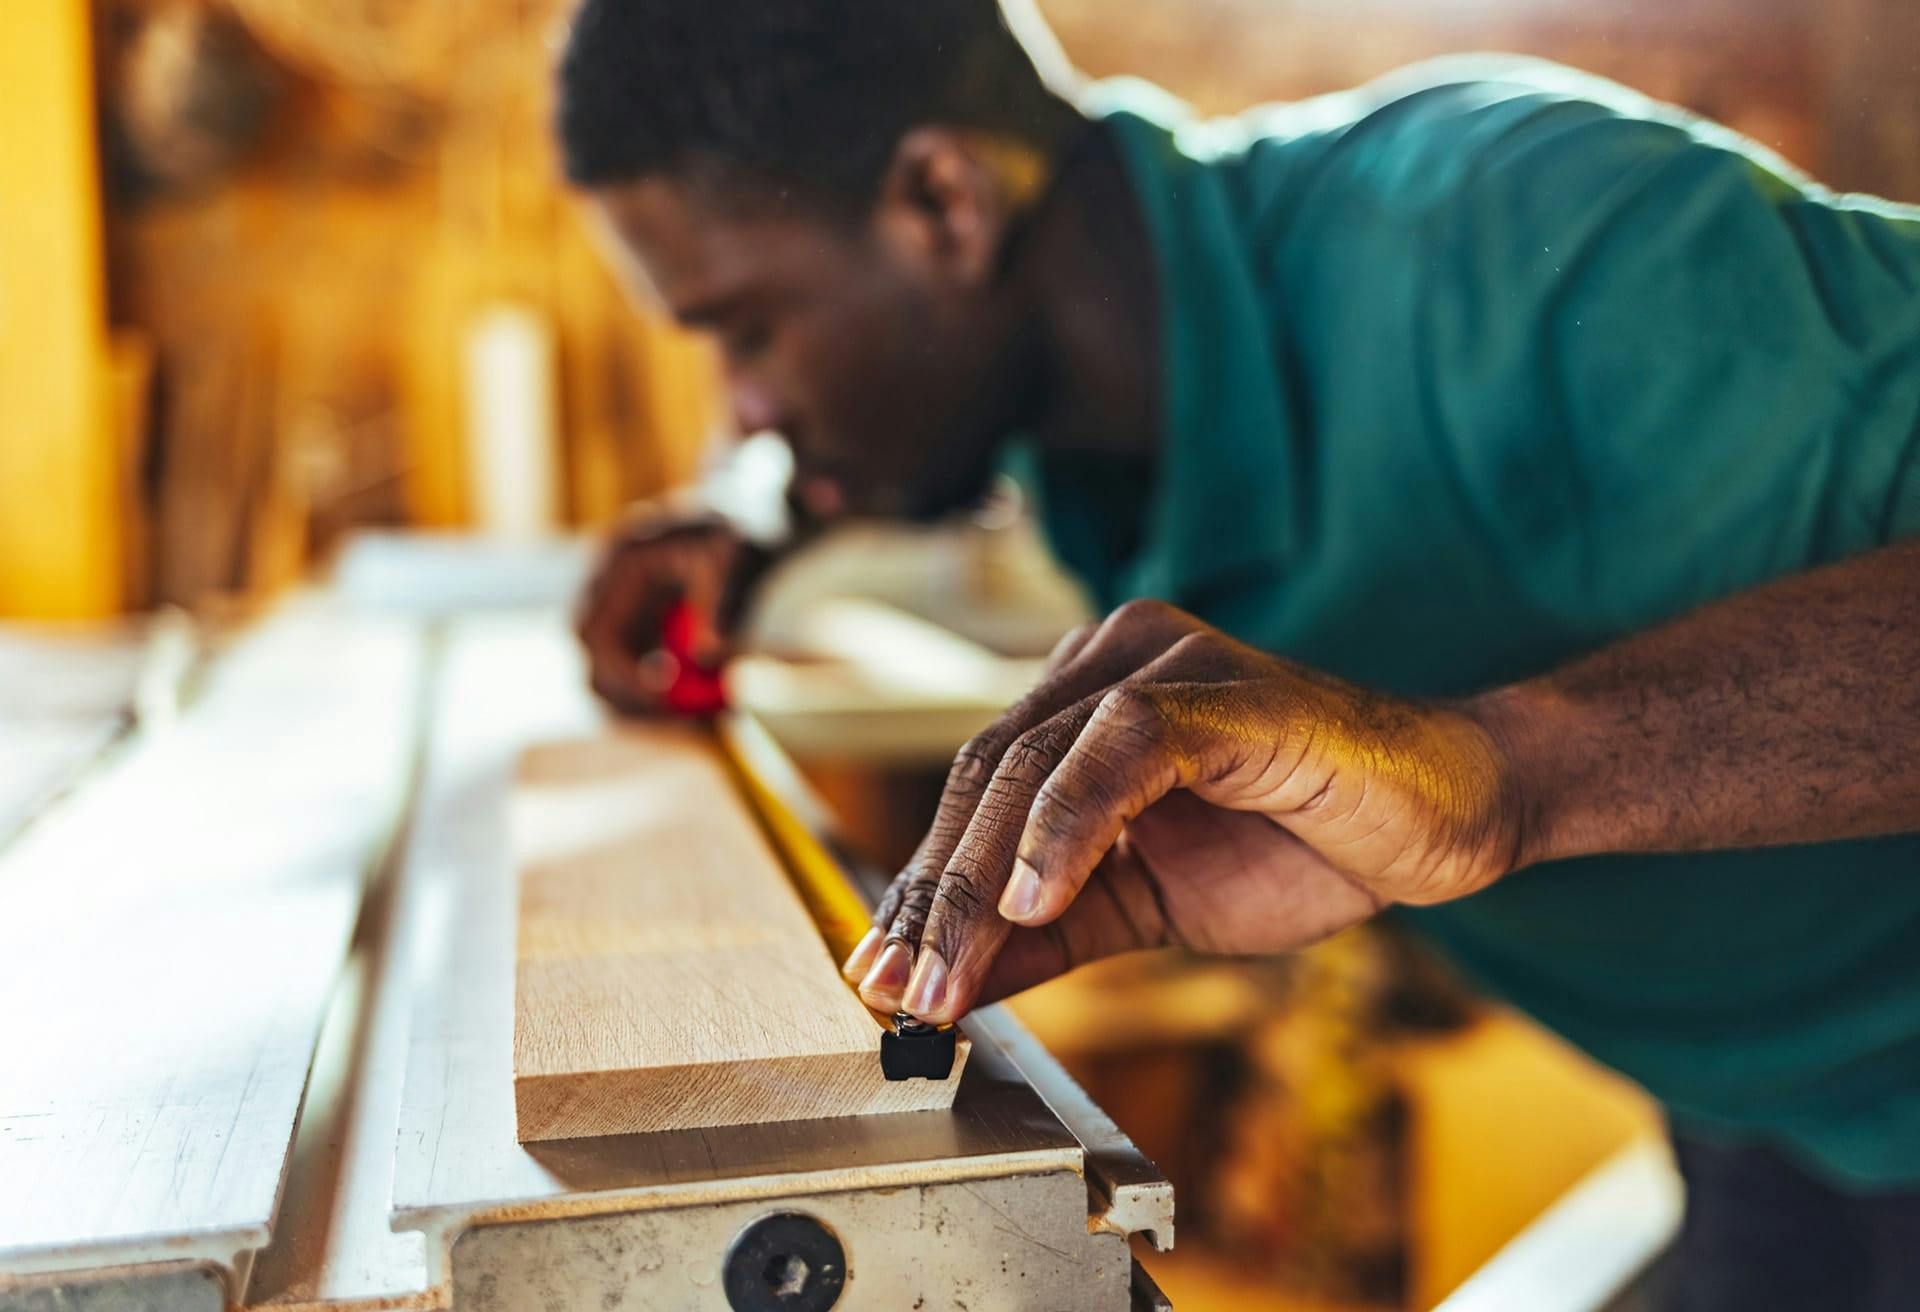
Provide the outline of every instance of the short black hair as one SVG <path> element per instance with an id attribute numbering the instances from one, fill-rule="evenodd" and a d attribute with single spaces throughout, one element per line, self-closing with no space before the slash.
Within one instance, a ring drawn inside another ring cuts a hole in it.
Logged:
<path id="1" fill-rule="evenodd" d="M 567 177 L 578 186 L 605 186 L 658 175 L 744 179 L 855 206 L 870 199 L 901 137 L 914 127 L 933 124 L 991 132 L 1046 148 L 1065 108 L 1007 25 L 997 0 L 584 0 L 576 13 L 560 65 L 558 129 Z"/>

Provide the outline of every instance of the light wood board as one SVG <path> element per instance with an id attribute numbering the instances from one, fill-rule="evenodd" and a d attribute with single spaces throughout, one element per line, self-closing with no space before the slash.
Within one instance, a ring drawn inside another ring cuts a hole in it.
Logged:
<path id="1" fill-rule="evenodd" d="M 402 1037 L 407 1053 L 392 1180 L 393 1225 L 427 1232 L 428 1281 L 447 1286 L 451 1242 L 472 1225 L 654 1207 L 687 1207 L 746 1197 L 774 1197 L 1081 1168 L 1081 1147 L 1016 1075 L 989 1062 L 968 1064 L 965 1092 L 949 1114 L 850 1117 L 527 1144 L 516 1143 L 512 1070 L 516 885 L 508 857 L 507 804 L 519 756 L 529 744 L 593 735 L 604 723 L 588 692 L 580 654 L 559 613 L 527 613 L 460 619 L 449 625 L 422 784 L 401 875 L 399 933 L 412 964 L 403 981 L 412 1009 Z"/>
<path id="2" fill-rule="evenodd" d="M 515 1044 L 515 1087 L 519 1138 L 528 1141 L 950 1107 L 956 1080 L 886 1082 L 877 1061 L 882 1026 L 849 989 L 707 730 L 690 725 L 649 725 L 531 749 L 523 759 L 510 822 L 520 882 Z"/>
<path id="3" fill-rule="evenodd" d="M 0 858 L 0 1239 L 0 1274 L 200 1257 L 228 1263 L 267 1240 L 315 1040 L 351 934 L 368 869 L 381 856 L 402 802 L 415 730 L 421 647 L 414 626 L 310 606 L 288 610 L 215 663 L 203 696 L 169 728 L 142 733 L 99 775 L 43 817 Z"/>

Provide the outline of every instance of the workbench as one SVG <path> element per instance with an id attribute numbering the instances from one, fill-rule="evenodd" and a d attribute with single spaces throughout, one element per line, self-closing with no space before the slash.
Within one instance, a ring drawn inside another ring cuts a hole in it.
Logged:
<path id="1" fill-rule="evenodd" d="M 0 849 L 0 1309 L 331 1309 L 726 1308 L 725 1273 L 743 1260 L 804 1275 L 821 1233 L 843 1245 L 848 1280 L 838 1303 L 766 1302 L 765 1307 L 1164 1308 L 1129 1241 L 1172 1244 L 1171 1187 L 1006 1012 L 990 1007 L 965 1022 L 973 1046 L 952 1110 L 517 1144 L 510 1062 L 515 906 L 502 817 L 512 766 L 528 743 L 594 732 L 601 724 L 559 609 L 451 610 L 416 599 L 329 593 L 298 598 L 221 645 L 185 685 L 178 715 L 137 726 Z M 828 843 L 828 825 L 771 738 L 753 737 L 756 778 Z"/>
<path id="2" fill-rule="evenodd" d="M 1172 1245 L 1172 1195 L 1163 1177 L 1002 1008 L 967 1021 L 973 1052 L 952 1110 L 517 1145 L 510 1068 L 515 910 L 503 803 L 523 746 L 600 730 L 559 605 L 585 563 L 575 546 L 530 552 L 389 540 L 349 555 L 336 583 L 231 634 L 166 622 L 81 645 L 39 634 L 0 649 L 11 802 L 0 815 L 0 1312 L 214 1312 L 222 1309 L 723 1308 L 722 1274 L 740 1236 L 766 1216 L 797 1211 L 840 1238 L 852 1276 L 839 1308 L 1164 1308 L 1128 1244 Z M 1625 1312 L 1679 1222 L 1679 1185 L 1661 1148 L 1637 1144 L 1597 1171 L 1448 1299 L 1445 1312 Z M 772 716 L 786 730 L 836 742 L 833 716 L 854 705 L 863 734 L 907 706 L 898 677 L 772 670 Z M 743 735 L 755 777 L 806 830 L 833 847 L 832 826 L 767 733 Z M 855 706 L 853 688 L 878 683 L 897 711 Z M 979 709 L 943 692 L 939 712 L 956 720 Z M 870 895 L 879 874 L 838 853 Z M 995 687 L 1016 670 L 966 676 Z"/>

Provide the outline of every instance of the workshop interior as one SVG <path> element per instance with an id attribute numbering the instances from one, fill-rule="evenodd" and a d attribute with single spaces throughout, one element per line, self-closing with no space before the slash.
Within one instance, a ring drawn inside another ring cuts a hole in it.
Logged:
<path id="1" fill-rule="evenodd" d="M 1004 476 L 976 507 L 929 522 L 833 521 L 757 580 L 722 668 L 699 618 L 676 611 L 639 661 L 663 691 L 660 714 L 627 716 L 595 694 L 575 625 L 610 538 L 693 493 L 744 523 L 790 519 L 795 456 L 778 434 L 740 432 L 719 347 L 670 316 L 564 167 L 555 84 L 575 0 L 8 0 L 0 32 L 0 1309 L 1003 1309 L 1223 1312 L 1653 1312 L 1685 1203 L 1659 1100 L 1477 984 L 1398 917 L 1375 918 L 1290 953 L 1215 955 L 1173 946 L 1098 960 L 943 1026 L 873 1011 L 838 970 L 933 822 L 957 752 L 1044 678 L 1062 637 L 1110 609 L 1049 546 L 1034 498 Z M 1433 57 L 1490 50 L 1555 61 L 1722 124 L 1833 191 L 1920 203 L 1920 5 L 1888 0 L 1041 0 L 1007 7 L 1019 35 L 1088 78 L 1143 77 L 1206 116 L 1337 93 Z"/>

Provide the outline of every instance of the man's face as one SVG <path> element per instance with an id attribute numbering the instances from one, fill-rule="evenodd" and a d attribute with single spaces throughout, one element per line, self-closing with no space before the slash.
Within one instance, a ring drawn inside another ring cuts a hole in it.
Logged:
<path id="1" fill-rule="evenodd" d="M 784 435 L 795 452 L 797 493 L 809 511 L 931 519 L 977 504 L 992 481 L 994 448 L 1023 409 L 1019 316 L 999 279 L 963 275 L 879 213 L 866 220 L 841 220 L 802 205 L 717 202 L 702 186 L 649 178 L 595 192 L 596 201 L 640 273 L 680 323 L 710 333 L 721 348 L 730 403 L 741 432 L 772 430 Z"/>

